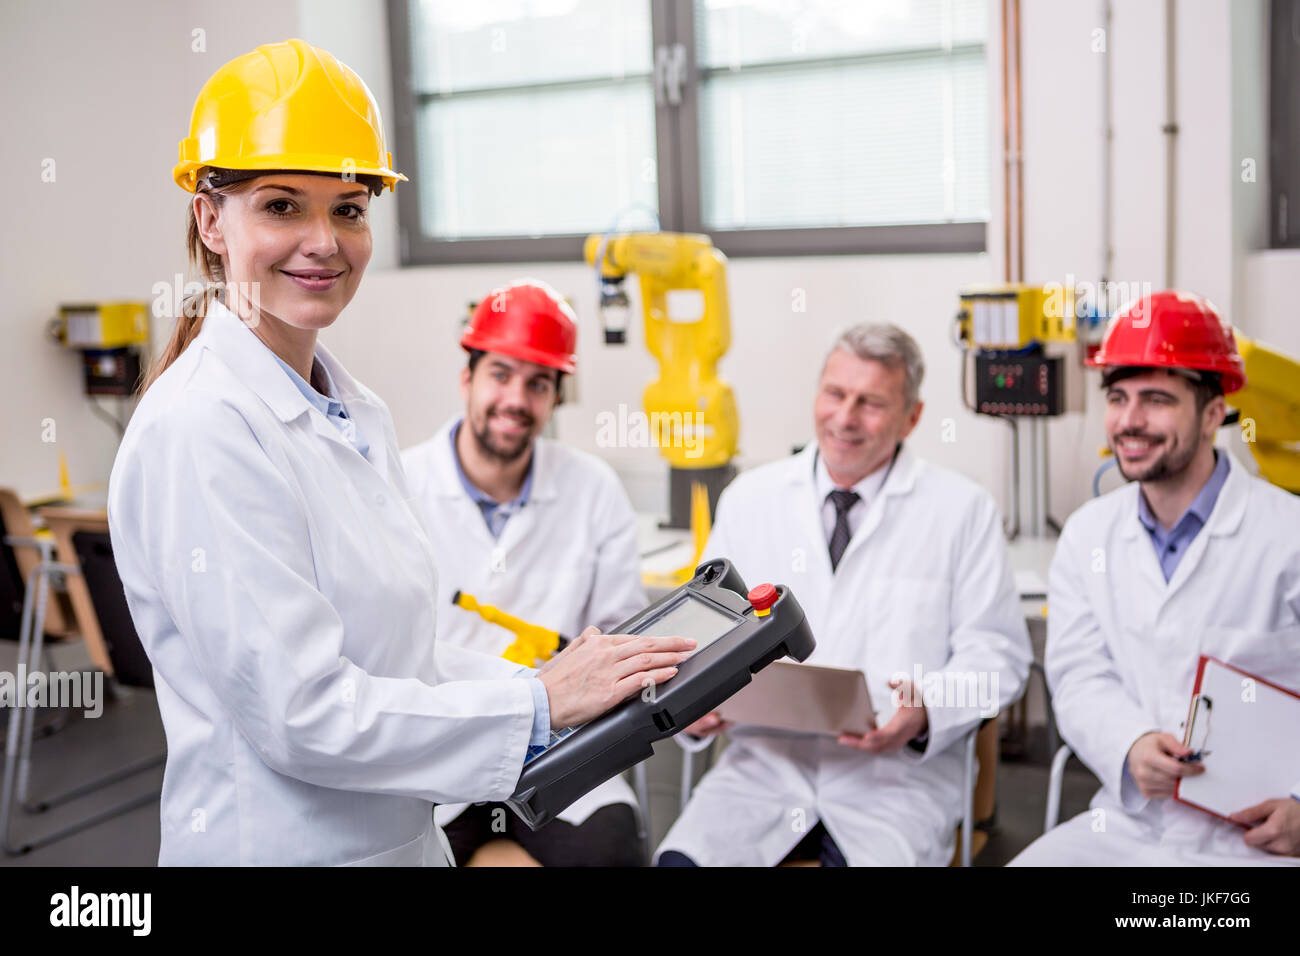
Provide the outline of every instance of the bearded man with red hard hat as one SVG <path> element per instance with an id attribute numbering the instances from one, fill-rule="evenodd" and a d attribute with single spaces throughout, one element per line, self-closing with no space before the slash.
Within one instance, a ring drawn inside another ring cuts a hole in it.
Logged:
<path id="1" fill-rule="evenodd" d="M 1248 473 L 1228 451 L 1213 444 L 1227 412 L 1225 396 L 1245 386 L 1244 366 L 1230 326 L 1209 302 L 1195 295 L 1162 291 L 1139 300 L 1113 318 L 1093 365 L 1101 366 L 1107 440 L 1127 485 L 1083 505 L 1065 524 L 1050 572 L 1046 671 L 1061 735 L 1103 784 L 1089 810 L 1046 833 L 1013 861 L 1014 865 L 1190 865 L 1300 862 L 1300 782 L 1224 819 L 1172 798 L 1177 781 L 1206 773 L 1215 756 L 1183 744 L 1200 655 L 1211 657 L 1285 688 L 1300 689 L 1300 500 Z"/>
<path id="2" fill-rule="evenodd" d="M 562 398 L 564 376 L 575 372 L 577 327 L 573 310 L 553 288 L 536 280 L 522 280 L 493 291 L 477 305 L 460 343 L 469 355 L 459 381 L 465 412 L 445 424 L 432 438 L 403 452 L 403 467 L 435 548 L 438 576 L 437 639 L 498 656 L 515 640 L 515 633 L 451 603 L 457 591 L 529 623 L 573 638 L 591 624 L 606 632 L 647 604 L 640 577 L 635 515 L 627 495 L 611 467 L 597 457 L 539 436 Z M 458 864 L 465 865 L 485 844 L 507 840 L 475 861 L 569 866 L 636 865 L 644 862 L 633 791 L 619 776 L 577 801 L 549 825 L 533 833 L 503 804 L 437 806 L 434 816 L 447 835 Z"/>

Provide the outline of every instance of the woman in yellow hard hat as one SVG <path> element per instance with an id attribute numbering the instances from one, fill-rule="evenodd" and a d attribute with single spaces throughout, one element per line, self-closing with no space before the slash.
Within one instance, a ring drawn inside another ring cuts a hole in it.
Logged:
<path id="1" fill-rule="evenodd" d="M 368 204 L 404 177 L 393 170 L 375 100 L 358 76 L 328 53 L 297 39 L 262 47 L 219 68 L 199 95 L 173 177 L 191 193 L 187 250 L 208 281 L 204 293 L 187 301 L 121 445 L 110 482 L 109 517 L 116 558 L 133 619 L 152 664 L 168 742 L 160 862 L 164 864 L 440 863 L 447 857 L 430 816 L 430 803 L 499 800 L 512 794 L 529 746 L 545 742 L 551 729 L 587 721 L 645 686 L 669 678 L 693 641 L 597 635 L 590 629 L 540 672 L 434 641 L 436 582 L 430 542 L 413 511 L 388 409 L 316 341 L 354 296 L 371 254 Z"/>

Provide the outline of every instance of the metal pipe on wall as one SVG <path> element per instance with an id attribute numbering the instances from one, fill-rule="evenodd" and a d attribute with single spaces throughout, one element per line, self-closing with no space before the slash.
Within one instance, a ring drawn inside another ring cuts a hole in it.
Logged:
<path id="1" fill-rule="evenodd" d="M 1021 51 L 1020 0 L 1012 0 L 1013 30 L 1014 82 L 1013 87 L 1015 111 L 1014 140 L 1014 157 L 1016 173 L 1016 190 L 1015 199 L 1016 221 L 1016 281 L 1024 281 L 1024 238 L 1023 165 Z"/>
<path id="2" fill-rule="evenodd" d="M 1028 451 L 1029 479 L 1028 483 L 1029 501 L 1029 523 L 1028 530 L 1031 537 L 1037 537 L 1041 535 L 1041 529 L 1038 523 L 1038 498 L 1040 463 L 1038 436 L 1038 420 L 1029 418 L 1026 432 Z"/>
<path id="3" fill-rule="evenodd" d="M 1112 270 L 1113 259 L 1112 216 L 1113 172 L 1113 139 L 1111 37 L 1112 5 L 1111 0 L 1103 0 L 1101 18 L 1105 46 L 1102 59 L 1102 92 L 1101 113 L 1102 117 L 1101 214 L 1101 247 L 1100 293 L 1105 293 Z"/>
<path id="4" fill-rule="evenodd" d="M 1178 128 L 1176 105 L 1176 13 L 1175 0 L 1165 0 L 1165 76 L 1166 116 L 1162 131 L 1165 135 L 1166 149 L 1166 204 L 1164 289 L 1175 287 L 1176 251 L 1176 155 Z"/>
<path id="5" fill-rule="evenodd" d="M 1036 517 L 1037 533 L 1044 538 L 1048 535 L 1051 522 L 1049 482 L 1050 462 L 1048 439 L 1049 420 L 1045 418 L 1036 419 L 1039 434 L 1036 451 L 1039 457 L 1039 485 L 1036 497 L 1037 512 Z"/>
<path id="6" fill-rule="evenodd" d="M 1004 281 L 1012 281 L 1012 246 L 1011 189 L 1010 84 L 1009 70 L 1011 61 L 1008 52 L 1009 40 L 1009 0 L 1001 0 L 1001 37 L 1002 107 L 1001 111 L 1003 166 L 1003 211 L 1002 220 L 1004 231 Z"/>
<path id="7" fill-rule="evenodd" d="M 1001 21 L 1003 196 L 1002 220 L 1004 227 L 1004 282 L 1022 282 L 1024 277 L 1023 118 L 1020 41 L 1021 28 L 1020 0 L 1001 0 Z M 1030 532 L 1042 535 L 1044 526 L 1039 520 L 1042 487 L 1045 480 L 1046 463 L 1040 460 L 1040 435 L 1032 422 L 1027 430 L 1021 430 L 1015 417 L 1007 418 L 1011 428 L 1011 492 L 1009 506 L 1011 525 L 1010 537 L 1014 538 L 1021 529 L 1024 510 L 1022 498 L 1029 497 Z M 1028 473 L 1022 476 L 1022 460 Z M 1026 454 L 1021 454 L 1023 442 Z"/>
<path id="8" fill-rule="evenodd" d="M 1002 82 L 1003 188 L 1004 260 L 1004 280 L 1008 282 L 1023 281 L 1024 269 L 1023 156 L 1020 37 L 1020 0 L 1002 0 L 1002 48 L 1001 52 Z"/>

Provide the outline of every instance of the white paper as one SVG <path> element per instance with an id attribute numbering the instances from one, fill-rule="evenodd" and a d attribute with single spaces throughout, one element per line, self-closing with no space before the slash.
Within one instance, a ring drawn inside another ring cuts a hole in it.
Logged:
<path id="1" fill-rule="evenodd" d="M 1208 735 L 1201 724 L 1208 716 L 1202 703 L 1190 745 L 1210 751 L 1204 759 L 1205 774 L 1180 779 L 1178 797 L 1226 817 L 1271 798 L 1287 797 L 1300 775 L 1300 699 L 1211 660 L 1206 661 L 1200 693 L 1211 700 Z"/>

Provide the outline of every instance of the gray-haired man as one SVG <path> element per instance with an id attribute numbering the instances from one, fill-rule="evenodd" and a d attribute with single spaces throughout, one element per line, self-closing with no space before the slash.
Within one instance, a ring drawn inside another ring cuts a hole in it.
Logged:
<path id="1" fill-rule="evenodd" d="M 805 610 L 818 644 L 808 663 L 863 670 L 877 715 L 878 728 L 862 736 L 799 736 L 742 725 L 731 729 L 732 743 L 702 782 L 658 851 L 659 865 L 773 865 L 792 855 L 811 855 L 830 865 L 940 865 L 950 860 L 961 808 L 961 738 L 1018 696 L 1028 671 L 1030 648 L 1003 542 L 1000 517 L 988 493 L 964 477 L 920 461 L 903 446 L 921 418 L 922 356 L 913 338 L 893 325 L 859 325 L 839 336 L 825 361 L 814 402 L 815 441 L 794 457 L 756 468 L 739 476 L 722 495 L 706 555 L 729 557 L 747 582 L 788 582 Z M 724 729 L 715 713 L 687 729 L 698 736 Z"/>

